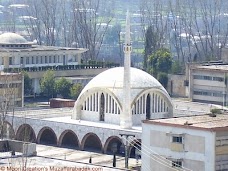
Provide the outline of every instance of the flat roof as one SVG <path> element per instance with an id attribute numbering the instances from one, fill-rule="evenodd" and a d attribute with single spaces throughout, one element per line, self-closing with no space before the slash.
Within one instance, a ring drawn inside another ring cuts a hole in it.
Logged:
<path id="1" fill-rule="evenodd" d="M 193 66 L 192 69 L 196 69 L 207 70 L 222 71 L 228 71 L 228 64 L 223 64 L 217 65 L 215 64 L 211 65 L 213 64 L 209 65 L 201 65 Z"/>
<path id="2" fill-rule="evenodd" d="M 74 50 L 78 51 L 82 53 L 87 51 L 89 49 L 83 48 L 76 48 L 66 47 L 50 46 L 36 45 L 32 45 L 31 48 L 0 48 L 0 52 L 10 52 L 8 53 L 13 52 L 30 52 L 34 51 L 32 52 L 47 51 L 63 51 Z"/>
<path id="3" fill-rule="evenodd" d="M 210 114 L 193 116 L 180 117 L 163 119 L 149 120 L 144 120 L 143 123 L 145 123 L 155 125 L 159 125 L 175 127 L 198 129 L 204 130 L 217 131 L 227 131 L 228 129 L 228 113 L 224 114 L 218 114 L 214 116 Z"/>

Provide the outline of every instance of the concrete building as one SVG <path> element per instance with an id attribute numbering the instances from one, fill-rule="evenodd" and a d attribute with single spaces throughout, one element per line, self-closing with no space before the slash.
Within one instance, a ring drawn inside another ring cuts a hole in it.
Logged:
<path id="1" fill-rule="evenodd" d="M 227 123 L 228 115 L 226 114 L 222 114 L 214 115 L 208 115 L 194 116 L 175 118 L 152 120 L 147 120 L 143 121 L 142 140 L 142 171 L 146 171 L 149 166 L 151 170 L 159 170 L 166 171 L 175 169 L 208 171 L 219 171 L 228 169 L 228 121 Z"/>
<path id="2" fill-rule="evenodd" d="M 214 64 L 208 63 L 210 64 L 198 65 L 194 65 L 190 66 L 189 71 L 189 98 L 193 101 L 211 103 L 223 105 L 227 106 L 227 100 L 228 86 L 227 82 L 228 74 L 228 65 L 220 63 L 221 64 Z"/>
<path id="3" fill-rule="evenodd" d="M 23 107 L 24 105 L 24 78 L 22 74 L 20 73 L 8 73 L 0 72 L 0 96 L 1 110 L 5 109 L 4 108 Z"/>
<path id="4" fill-rule="evenodd" d="M 69 65 L 73 66 L 81 64 L 81 54 L 87 51 L 87 49 L 79 48 L 60 47 L 52 46 L 46 46 L 36 45 L 32 42 L 27 41 L 25 38 L 15 33 L 5 33 L 0 35 L 0 69 L 7 71 L 18 71 L 21 69 L 28 70 L 34 73 L 29 74 L 30 78 L 31 78 L 35 93 L 40 93 L 39 82 L 43 75 L 42 71 L 44 67 L 53 67 L 57 69 L 62 66 L 69 66 Z M 64 76 L 68 76 L 66 73 Z M 69 76 L 73 76 L 70 73 Z"/>

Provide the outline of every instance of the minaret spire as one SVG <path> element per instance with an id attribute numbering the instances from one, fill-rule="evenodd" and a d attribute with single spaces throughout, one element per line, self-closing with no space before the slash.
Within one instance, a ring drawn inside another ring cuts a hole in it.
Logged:
<path id="1" fill-rule="evenodd" d="M 130 94 L 131 79 L 130 75 L 131 75 L 130 71 L 131 57 L 131 53 L 132 49 L 130 37 L 130 18 L 129 11 L 127 11 L 126 20 L 126 30 L 125 35 L 124 54 L 124 71 L 123 90 L 123 112 L 120 117 L 120 124 L 121 128 L 125 128 L 128 129 L 132 128 L 132 118 L 131 101 L 131 92 Z"/>

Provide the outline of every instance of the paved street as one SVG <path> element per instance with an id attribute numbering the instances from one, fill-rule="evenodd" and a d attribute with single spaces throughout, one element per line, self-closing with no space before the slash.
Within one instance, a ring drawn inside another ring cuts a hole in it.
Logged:
<path id="1" fill-rule="evenodd" d="M 55 147 L 51 146 L 39 145 L 37 143 L 36 149 L 37 147 L 37 157 L 28 157 L 26 160 L 27 166 L 28 168 L 32 167 L 47 168 L 50 170 L 49 166 L 64 167 L 73 167 L 77 166 L 78 168 L 89 167 L 94 168 L 98 168 L 95 170 L 103 171 L 120 170 L 124 170 L 125 162 L 124 157 L 117 156 L 116 159 L 116 167 L 117 169 L 112 168 L 113 160 L 113 155 L 108 155 L 99 153 L 83 151 L 76 150 L 64 148 Z M 0 170 L 2 171 L 7 170 L 7 166 L 10 166 L 14 168 L 22 167 L 22 163 L 26 162 L 25 161 L 25 158 L 20 157 L 21 155 L 20 153 L 16 153 L 17 157 L 13 158 L 11 158 L 11 153 L 7 152 L 8 153 L 0 153 L 1 162 L 0 163 Z M 134 168 L 137 164 L 137 163 L 136 159 L 129 158 L 129 168 Z M 92 167 L 89 163 L 90 155 L 92 159 Z M 141 165 L 141 161 L 139 160 L 137 165 Z M 45 171 L 47 170 L 43 170 L 41 171 Z M 105 166 L 107 167 L 102 167 Z"/>

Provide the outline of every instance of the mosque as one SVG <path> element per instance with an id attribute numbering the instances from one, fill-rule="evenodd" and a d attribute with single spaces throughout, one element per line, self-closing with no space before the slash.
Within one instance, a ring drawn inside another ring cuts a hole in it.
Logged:
<path id="1" fill-rule="evenodd" d="M 7 123 L 13 135 L 11 138 L 15 138 L 22 141 L 24 136 L 27 135 L 27 141 L 49 144 L 60 146 L 69 146 L 83 150 L 94 149 L 106 153 L 110 152 L 113 143 L 117 143 L 118 150 L 123 142 L 120 135 L 123 134 L 130 134 L 135 136 L 135 140 L 140 141 L 142 132 L 141 121 L 146 119 L 163 118 L 168 118 L 173 116 L 173 107 L 170 96 L 164 88 L 154 77 L 139 69 L 130 67 L 131 59 L 131 54 L 132 48 L 130 38 L 130 16 L 127 12 L 126 23 L 126 31 L 124 49 L 125 58 L 124 61 L 124 67 L 120 67 L 112 68 L 101 73 L 92 79 L 84 88 L 78 98 L 73 109 L 69 108 L 37 110 L 15 111 L 14 118 L 14 124 L 10 124 L 13 116 L 7 116 Z"/>

